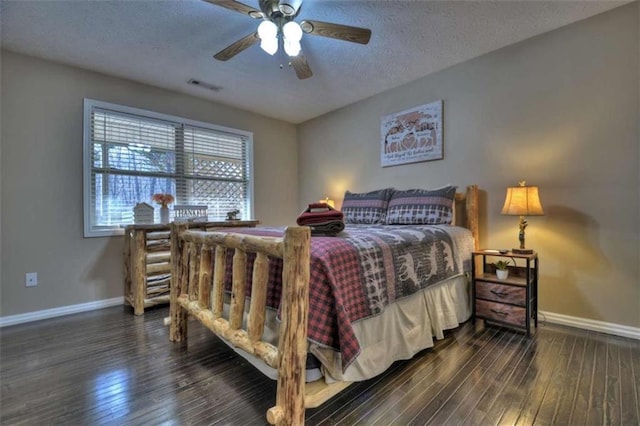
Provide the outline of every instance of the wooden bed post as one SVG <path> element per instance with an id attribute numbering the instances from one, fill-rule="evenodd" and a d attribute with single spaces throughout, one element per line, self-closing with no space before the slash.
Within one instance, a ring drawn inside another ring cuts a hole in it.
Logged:
<path id="1" fill-rule="evenodd" d="M 247 257 L 246 252 L 240 249 L 236 249 L 232 259 L 232 290 L 230 307 L 229 322 L 230 327 L 233 331 L 242 328 L 247 283 L 246 276 Z"/>
<path id="2" fill-rule="evenodd" d="M 146 231 L 142 230 L 138 231 L 135 231 L 132 239 L 133 245 L 131 248 L 131 273 L 133 276 L 133 282 L 138 284 L 133 288 L 134 296 L 134 315 L 140 315 L 144 313 L 144 300 L 146 296 L 146 283 L 147 279 L 146 262 Z"/>
<path id="3" fill-rule="evenodd" d="M 478 185 L 469 185 L 466 190 L 466 213 L 467 221 L 466 226 L 471 232 L 474 239 L 474 250 L 478 250 L 479 246 L 479 232 L 478 215 L 479 211 L 478 200 Z"/>
<path id="4" fill-rule="evenodd" d="M 269 269 L 269 258 L 263 253 L 257 253 L 255 258 L 253 270 L 251 295 L 247 329 L 249 338 L 252 343 L 258 342 L 263 337 L 266 312 L 266 303 L 268 287 Z"/>
<path id="5" fill-rule="evenodd" d="M 189 300 L 198 300 L 199 284 L 199 276 L 201 247 L 202 245 L 192 242 L 188 243 L 189 261 L 187 288 L 188 296 Z M 181 291 L 185 291 L 184 286 Z"/>
<path id="6" fill-rule="evenodd" d="M 212 248 L 203 244 L 201 249 L 200 258 L 200 267 L 198 287 L 198 298 L 201 308 L 209 308 L 211 304 L 212 273 Z"/>
<path id="7" fill-rule="evenodd" d="M 123 263 L 124 269 L 124 290 L 125 302 L 128 298 L 132 298 L 131 263 L 131 235 L 132 231 L 125 227 L 124 238 Z"/>
<path id="8" fill-rule="evenodd" d="M 217 319 L 222 317 L 224 304 L 224 284 L 226 265 L 226 249 L 221 246 L 216 246 L 215 251 L 215 262 L 213 282 L 213 291 L 211 295 L 211 309 L 213 314 L 213 318 Z"/>
<path id="9" fill-rule="evenodd" d="M 183 291 L 182 286 L 184 281 L 182 275 L 183 263 L 188 260 L 188 252 L 183 253 L 185 244 L 181 239 L 181 234 L 188 229 L 187 224 L 181 224 L 171 223 L 171 272 L 170 295 L 170 331 L 169 336 L 171 341 L 179 342 L 185 339 L 187 335 L 187 311 L 179 305 L 178 300 Z"/>
<path id="10" fill-rule="evenodd" d="M 278 377 L 276 405 L 267 411 L 268 422 L 275 425 L 303 425 L 305 414 L 305 368 L 307 349 L 307 323 L 309 300 L 310 258 L 310 227 L 289 227 L 285 230 L 284 243 L 283 272 L 283 283 L 281 304 L 282 308 L 282 321 L 280 326 L 278 362 Z"/>

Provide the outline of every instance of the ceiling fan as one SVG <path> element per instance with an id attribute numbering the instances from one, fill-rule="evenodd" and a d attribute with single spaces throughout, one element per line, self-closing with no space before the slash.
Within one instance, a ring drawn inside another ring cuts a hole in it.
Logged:
<path id="1" fill-rule="evenodd" d="M 276 53 L 281 45 L 289 58 L 289 65 L 293 67 L 299 79 L 306 79 L 313 75 L 308 63 L 301 50 L 300 41 L 303 33 L 363 44 L 368 44 L 372 32 L 368 29 L 339 24 L 310 20 L 304 20 L 297 24 L 295 20 L 301 9 L 302 0 L 259 0 L 260 10 L 233 0 L 204 0 L 209 3 L 247 15 L 252 18 L 262 21 L 256 31 L 238 40 L 214 55 L 215 59 L 225 61 L 233 57 L 259 41 L 262 49 L 272 55 Z"/>

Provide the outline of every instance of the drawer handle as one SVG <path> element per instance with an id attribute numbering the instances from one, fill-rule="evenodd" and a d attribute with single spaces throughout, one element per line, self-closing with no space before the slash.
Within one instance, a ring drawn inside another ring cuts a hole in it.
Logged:
<path id="1" fill-rule="evenodd" d="M 506 297 L 510 294 L 507 293 L 494 290 L 490 290 L 491 293 L 499 297 Z"/>
<path id="2" fill-rule="evenodd" d="M 494 310 L 495 309 L 490 309 L 491 311 L 492 312 L 498 315 L 504 316 L 508 316 L 508 313 L 500 311 Z"/>

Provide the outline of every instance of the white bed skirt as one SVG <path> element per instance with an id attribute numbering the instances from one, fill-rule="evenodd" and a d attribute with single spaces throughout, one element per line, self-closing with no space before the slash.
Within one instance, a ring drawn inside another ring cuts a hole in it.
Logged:
<path id="1" fill-rule="evenodd" d="M 421 294 L 402 299 L 388 306 L 382 314 L 356 323 L 353 326 L 362 351 L 343 373 L 340 354 L 312 343 L 309 349 L 322 363 L 324 376 L 327 381 L 362 381 L 373 377 L 385 371 L 394 361 L 411 358 L 419 351 L 434 346 L 434 338 L 443 339 L 445 330 L 455 328 L 471 316 L 468 280 L 466 276 L 460 276 L 423 290 Z"/>
<path id="2" fill-rule="evenodd" d="M 419 351 L 434 346 L 434 339 L 443 339 L 445 330 L 454 328 L 471 317 L 469 276 L 458 276 L 428 288 L 410 297 L 399 300 L 388 306 L 382 314 L 353 323 L 354 330 L 362 351 L 343 373 L 340 353 L 313 343 L 309 344 L 309 351 L 319 359 L 322 364 L 322 371 L 314 370 L 307 370 L 307 382 L 315 381 L 324 375 L 326 382 L 341 381 L 363 381 L 382 373 L 395 361 L 412 358 Z M 277 379 L 277 372 L 259 359 L 221 339 L 271 379 Z M 277 345 L 277 323 L 274 311 L 267 311 L 264 340 Z"/>

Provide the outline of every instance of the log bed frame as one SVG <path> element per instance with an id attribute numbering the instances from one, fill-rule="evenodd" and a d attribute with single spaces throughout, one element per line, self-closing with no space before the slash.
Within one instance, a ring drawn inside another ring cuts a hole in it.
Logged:
<path id="1" fill-rule="evenodd" d="M 170 340 L 176 342 L 185 341 L 187 336 L 187 316 L 192 315 L 213 332 L 237 347 L 259 358 L 278 371 L 276 405 L 267 411 L 267 422 L 276 425 L 304 425 L 305 409 L 316 407 L 349 386 L 350 382 L 325 383 L 323 379 L 305 384 L 305 364 L 307 352 L 307 324 L 310 266 L 310 231 L 308 227 L 288 227 L 281 238 L 255 236 L 226 232 L 208 232 L 188 230 L 186 225 L 173 223 L 171 229 L 172 283 L 170 293 Z M 277 347 L 261 340 L 264 331 L 269 262 L 269 257 L 283 259 L 283 271 L 279 343 Z M 476 250 L 478 243 L 478 187 L 473 185 L 466 188 L 466 194 L 456 194 L 456 204 L 463 205 L 466 213 L 465 226 L 472 231 Z M 224 293 L 224 276 L 227 250 L 234 250 L 232 265 L 232 291 L 228 319 L 223 317 Z M 246 329 L 243 328 L 243 314 L 245 310 L 246 268 L 247 252 L 256 253 L 253 269 L 251 295 Z"/>

